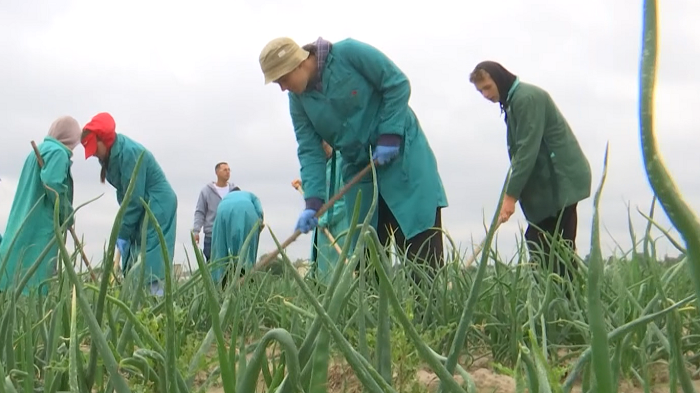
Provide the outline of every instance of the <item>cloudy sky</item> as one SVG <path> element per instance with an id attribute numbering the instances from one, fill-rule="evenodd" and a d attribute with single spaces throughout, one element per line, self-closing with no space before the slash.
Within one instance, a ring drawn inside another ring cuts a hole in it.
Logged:
<path id="1" fill-rule="evenodd" d="M 197 1 L 4 0 L 0 4 L 0 131 L 0 232 L 4 229 L 24 158 L 31 153 L 30 140 L 41 141 L 54 118 L 68 113 L 84 124 L 96 113 L 109 110 L 116 119 L 118 131 L 140 141 L 154 153 L 179 196 L 176 262 L 192 252 L 188 234 L 199 189 L 214 178 L 213 165 L 220 160 L 230 162 L 233 182 L 261 197 L 268 225 L 281 240 L 290 235 L 303 203 L 289 183 L 299 175 L 295 140 L 285 96 L 276 85 L 264 86 L 257 58 L 262 47 L 272 38 L 288 35 L 303 45 L 321 36 L 332 41 L 350 37 L 370 43 L 388 54 L 411 79 L 412 102 L 435 153 L 450 205 L 443 213 L 444 225 L 463 251 L 483 237 L 483 218 L 490 219 L 508 167 L 504 125 L 497 106 L 483 99 L 468 81 L 468 72 L 480 61 L 489 59 L 501 62 L 524 81 L 540 85 L 551 93 L 573 128 L 592 166 L 594 187 L 600 182 L 605 144 L 610 141 L 610 168 L 602 203 L 604 254 L 630 248 L 627 224 L 627 203 L 632 207 L 633 221 L 641 235 L 645 222 L 635 209 L 648 210 L 652 194 L 641 163 L 638 122 L 638 77 L 642 13 L 640 2 L 595 0 L 575 3 L 550 0 L 497 0 L 490 6 L 472 5 L 459 9 L 456 1 L 437 0 L 422 2 L 356 0 L 338 7 L 321 0 Z M 660 72 L 657 94 L 657 133 L 663 156 L 688 204 L 700 206 L 698 125 L 692 116 L 699 106 L 697 65 L 700 60 L 700 1 L 678 0 L 662 3 Z M 99 183 L 99 166 L 95 159 L 85 161 L 82 146 L 75 150 L 76 205 L 105 194 L 78 214 L 76 229 L 85 235 L 87 253 L 98 261 L 118 207 L 113 187 Z M 526 224 L 519 210 L 499 231 L 499 251 L 506 256 L 512 254 L 518 229 Z M 579 205 L 579 247 L 582 254 L 589 252 L 593 197 Z M 308 256 L 310 236 L 305 235 L 287 250 L 292 257 Z M 260 242 L 260 253 L 272 250 L 275 245 L 267 231 Z M 661 253 L 676 253 L 664 242 L 658 246 Z M 670 226 L 664 215 L 659 221 Z"/>

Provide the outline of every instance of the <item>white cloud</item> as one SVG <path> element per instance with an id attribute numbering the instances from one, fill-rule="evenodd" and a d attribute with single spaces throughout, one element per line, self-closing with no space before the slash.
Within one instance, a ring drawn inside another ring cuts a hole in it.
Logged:
<path id="1" fill-rule="evenodd" d="M 199 189 L 213 177 L 213 164 L 224 159 L 232 165 L 232 180 L 261 197 L 269 226 L 281 240 L 290 234 L 303 201 L 289 183 L 299 175 L 295 141 L 287 109 L 287 97 L 274 86 L 264 86 L 258 63 L 259 51 L 268 40 L 285 34 L 304 44 L 320 36 L 334 41 L 352 36 L 382 49 L 407 73 L 413 87 L 411 102 L 435 151 L 450 205 L 443 213 L 444 225 L 461 248 L 483 237 L 483 214 L 490 220 L 508 165 L 505 149 L 505 128 L 497 106 L 484 100 L 468 81 L 468 73 L 482 59 L 498 60 L 524 80 L 547 88 L 568 119 L 591 163 L 594 187 L 600 182 L 605 143 L 611 141 L 610 171 L 602 202 L 602 222 L 621 247 L 629 247 L 626 203 L 633 205 L 634 222 L 641 234 L 645 223 L 634 211 L 636 205 L 647 211 L 652 195 L 642 167 L 638 125 L 638 77 L 642 11 L 639 4 L 598 0 L 579 4 L 540 0 L 525 3 L 513 0 L 459 7 L 452 1 L 411 2 L 362 0 L 340 6 L 321 1 L 203 2 L 165 1 L 62 1 L 30 0 L 3 2 L 0 7 L 0 43 L 5 53 L 0 69 L 0 127 L 3 131 L 0 159 L 0 228 L 4 228 L 23 160 L 30 153 L 29 140 L 41 141 L 54 117 L 70 113 L 83 124 L 99 111 L 111 111 L 120 130 L 153 150 L 179 197 L 177 261 L 184 261 L 183 244 L 189 248 L 188 231 Z M 661 51 L 656 123 L 660 151 L 690 205 L 700 206 L 700 181 L 695 173 L 699 144 L 693 113 L 700 104 L 697 94 L 698 78 L 693 66 L 700 60 L 700 32 L 694 25 L 700 14 L 700 4 L 692 0 L 661 4 Z M 76 204 L 104 193 L 102 198 L 84 209 L 78 217 L 77 228 L 88 240 L 88 253 L 98 260 L 117 209 L 113 188 L 98 183 L 98 165 L 94 160 L 84 161 L 81 147 L 75 158 Z M 583 254 L 589 251 L 592 197 L 580 204 L 578 245 Z M 514 236 L 523 222 L 520 212 L 499 230 L 501 252 L 507 256 L 514 247 Z M 309 236 L 303 236 L 288 250 L 293 257 L 307 256 Z M 275 245 L 267 233 L 261 241 L 260 253 L 272 250 Z M 602 232 L 606 252 L 616 244 Z M 660 245 L 660 253 L 674 250 Z"/>

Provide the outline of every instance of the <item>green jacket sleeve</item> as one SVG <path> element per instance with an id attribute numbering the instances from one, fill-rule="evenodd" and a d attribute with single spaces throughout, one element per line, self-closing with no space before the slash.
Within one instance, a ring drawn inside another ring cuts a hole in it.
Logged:
<path id="1" fill-rule="evenodd" d="M 510 181 L 507 189 L 506 194 L 518 200 L 534 168 L 543 137 L 545 122 L 545 106 L 537 103 L 536 97 L 528 95 L 512 102 L 512 112 L 517 116 L 516 127 L 514 131 L 514 140 L 515 146 L 511 147 L 516 151 L 515 155 L 511 161 L 512 171 Z"/>
<path id="2" fill-rule="evenodd" d="M 147 167 L 149 164 L 148 156 L 144 156 L 138 171 L 134 180 L 135 184 L 133 193 L 129 201 L 123 218 L 118 237 L 125 240 L 132 240 L 137 234 L 139 230 L 138 224 L 145 212 L 141 199 L 146 197 L 146 179 Z M 140 155 L 143 150 L 136 151 L 131 149 L 125 149 L 122 154 L 120 163 L 121 185 L 123 195 L 125 195 L 130 183 L 131 177 L 137 161 Z"/>
<path id="3" fill-rule="evenodd" d="M 44 165 L 40 173 L 40 177 L 43 184 L 48 187 L 57 192 L 59 197 L 61 220 L 64 220 L 72 211 L 72 201 L 68 201 L 68 194 L 69 190 L 66 183 L 68 172 L 70 169 L 70 157 L 65 152 L 58 150 L 50 150 L 42 154 Z M 45 189 L 46 195 L 52 206 L 56 203 L 56 195 L 52 190 Z"/>
<path id="4" fill-rule="evenodd" d="M 325 168 L 326 164 L 325 153 L 322 147 L 322 139 L 315 131 L 298 97 L 294 94 L 290 92 L 290 112 L 298 146 L 297 153 L 300 164 L 300 174 L 302 183 L 304 186 L 304 198 L 308 201 L 314 198 L 324 202 L 326 194 L 325 189 L 326 180 L 325 173 Z"/>
<path id="5" fill-rule="evenodd" d="M 382 100 L 378 114 L 378 135 L 384 135 L 388 134 L 404 136 L 404 124 L 407 117 L 408 107 L 411 90 L 409 80 L 401 70 L 383 53 L 374 47 L 365 43 L 350 39 L 344 42 L 343 57 L 347 59 L 352 66 L 356 70 L 376 89 L 382 94 Z"/>

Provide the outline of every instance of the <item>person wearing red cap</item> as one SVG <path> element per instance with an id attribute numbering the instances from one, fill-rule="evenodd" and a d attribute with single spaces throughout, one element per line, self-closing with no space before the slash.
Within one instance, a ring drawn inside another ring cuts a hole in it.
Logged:
<path id="1" fill-rule="evenodd" d="M 124 135 L 116 133 L 116 124 L 110 113 L 98 113 L 83 128 L 82 141 L 85 151 L 86 159 L 93 156 L 97 157 L 101 166 L 100 180 L 109 182 L 116 190 L 117 201 L 121 206 L 133 175 L 134 189 L 122 219 L 118 234 L 117 244 L 122 258 L 122 271 L 126 275 L 136 259 L 141 253 L 141 246 L 145 247 L 145 266 L 146 282 L 151 282 L 151 292 L 156 295 L 162 295 L 162 283 L 165 276 L 164 263 L 172 264 L 176 233 L 176 221 L 177 197 L 160 166 L 151 152 L 139 143 Z M 146 212 L 140 199 L 146 202 L 153 213 L 164 235 L 168 256 L 163 256 L 159 237 L 151 220 L 148 225 L 145 245 L 141 244 L 142 240 L 141 231 Z M 143 158 L 137 173 L 134 172 L 137 161 L 143 153 Z"/>

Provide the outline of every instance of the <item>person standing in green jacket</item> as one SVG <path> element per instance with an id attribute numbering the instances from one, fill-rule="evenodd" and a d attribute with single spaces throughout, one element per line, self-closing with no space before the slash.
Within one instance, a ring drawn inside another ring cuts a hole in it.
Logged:
<path id="1" fill-rule="evenodd" d="M 124 135 L 116 133 L 116 124 L 110 113 L 99 113 L 93 117 L 91 121 L 83 127 L 82 143 L 85 149 L 86 158 L 93 156 L 97 157 L 101 166 L 100 180 L 109 182 L 116 190 L 117 201 L 121 205 L 131 180 L 133 171 L 140 155 L 144 152 L 142 161 L 134 180 L 135 186 L 124 215 L 118 233 L 117 246 L 121 254 L 123 275 L 127 274 L 134 262 L 141 254 L 140 248 L 145 246 L 145 282 L 150 284 L 151 293 L 162 297 L 164 285 L 166 263 L 172 266 L 176 235 L 177 196 L 152 153 L 139 143 Z M 142 244 L 141 230 L 146 213 L 141 198 L 148 204 L 163 233 L 168 253 L 168 259 L 163 255 L 160 240 L 153 222 L 149 220 L 146 237 L 146 244 Z"/>
<path id="2" fill-rule="evenodd" d="M 241 274 L 256 264 L 257 258 L 260 234 L 263 229 L 264 213 L 259 199 L 254 193 L 237 189 L 231 191 L 222 199 L 217 208 L 212 230 L 212 247 L 210 263 L 220 264 L 222 260 L 230 257 L 234 258 L 233 266 L 216 266 L 212 271 L 213 280 L 221 283 L 222 287 L 226 286 L 230 272 L 235 271 L 237 262 L 242 262 Z M 248 236 L 252 236 L 245 254 L 241 254 L 242 248 Z"/>
<path id="3" fill-rule="evenodd" d="M 28 154 L 23 167 L 9 216 L 4 238 L 0 246 L 0 267 L 7 260 L 5 271 L 0 271 L 0 291 L 6 291 L 20 281 L 34 263 L 39 262 L 38 268 L 30 278 L 22 292 L 26 295 L 37 288 L 42 295 L 48 292 L 47 285 L 40 285 L 56 272 L 58 253 L 58 245 L 55 241 L 54 222 L 54 210 L 57 197 L 59 201 L 59 225 L 66 224 L 66 229 L 73 225 L 73 219 L 68 217 L 73 213 L 73 180 L 71 171 L 73 151 L 80 142 L 81 129 L 77 120 L 66 115 L 55 120 L 50 127 L 48 134 L 37 147 L 45 165 L 41 168 L 34 150 Z M 39 261 L 41 255 L 48 245 L 50 251 Z"/>
<path id="4" fill-rule="evenodd" d="M 443 242 L 441 227 L 441 209 L 448 205 L 435 157 L 416 115 L 409 105 L 410 85 L 408 78 L 384 53 L 365 43 L 349 38 L 332 44 L 322 38 L 301 48 L 291 38 L 275 38 L 262 49 L 259 60 L 266 84 L 277 83 L 283 92 L 288 90 L 291 117 L 298 145 L 297 154 L 300 162 L 306 205 L 298 218 L 296 229 L 308 234 L 318 223 L 315 215 L 326 200 L 326 158 L 320 142 L 326 140 L 343 158 L 343 178 L 349 181 L 370 163 L 370 150 L 377 165 L 378 205 L 371 219 L 382 243 L 388 245 L 391 233 L 395 238 L 397 246 L 417 263 L 436 268 L 443 264 Z M 365 219 L 372 201 L 373 181 L 371 174 L 366 176 L 346 194 L 346 209 L 354 208 L 358 192 L 362 190 L 361 219 Z M 414 280 L 419 281 L 419 275 L 414 275 Z"/>
<path id="5" fill-rule="evenodd" d="M 343 196 L 320 217 L 317 227 L 313 230 L 312 239 L 311 260 L 313 265 L 312 274 L 320 281 L 327 284 L 332 276 L 334 270 L 339 261 L 340 255 L 335 247 L 343 248 L 346 238 L 338 236 L 348 229 L 350 223 L 345 206 L 345 196 Z M 326 155 L 326 201 L 334 196 L 344 185 L 342 174 L 342 158 L 339 152 L 335 151 L 327 142 L 323 141 L 322 145 Z M 296 189 L 302 189 L 301 179 L 297 179 L 291 183 Z M 326 231 L 332 236 L 335 243 L 331 241 Z"/>
<path id="6" fill-rule="evenodd" d="M 499 104 L 504 113 L 507 130 L 507 145 L 512 169 L 511 178 L 507 188 L 499 218 L 500 222 L 506 222 L 515 211 L 515 202 L 519 202 L 524 215 L 529 224 L 525 236 L 531 256 L 548 268 L 550 257 L 557 261 L 552 268 L 554 272 L 572 279 L 572 274 L 560 257 L 550 255 L 550 242 L 563 240 L 574 253 L 576 249 L 577 219 L 577 204 L 590 196 L 592 179 L 590 165 L 569 125 L 549 94 L 541 88 L 521 81 L 514 75 L 497 62 L 485 61 L 478 64 L 470 75 L 470 81 L 486 99 Z M 568 261 L 576 268 L 576 259 L 572 257 Z"/>

